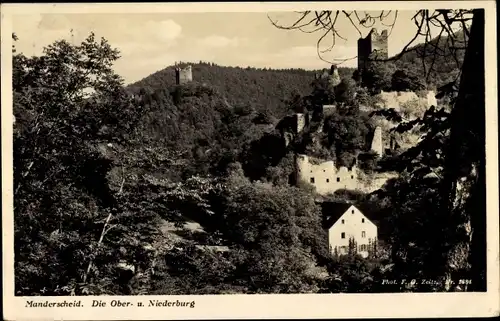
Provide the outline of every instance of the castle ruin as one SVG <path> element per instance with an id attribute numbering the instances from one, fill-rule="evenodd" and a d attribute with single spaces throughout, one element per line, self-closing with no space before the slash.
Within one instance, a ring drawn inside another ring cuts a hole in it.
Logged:
<path id="1" fill-rule="evenodd" d="M 176 84 L 179 85 L 185 84 L 190 82 L 193 80 L 192 73 L 192 68 L 190 65 L 184 68 L 179 67 L 175 68 L 176 80 Z"/>
<path id="2" fill-rule="evenodd" d="M 375 152 L 379 157 L 383 156 L 383 147 L 382 132 L 382 128 L 379 126 L 378 125 L 375 129 L 374 134 L 371 145 L 371 150 Z"/>
<path id="3" fill-rule="evenodd" d="M 320 160 L 304 155 L 300 154 L 296 156 L 296 168 L 297 182 L 302 181 L 310 184 L 314 186 L 318 194 L 325 195 L 340 189 L 356 189 L 358 185 L 357 170 L 355 166 L 351 168 L 343 167 L 337 168 L 334 161 L 328 161 Z"/>
<path id="4" fill-rule="evenodd" d="M 377 60 L 388 59 L 388 35 L 387 30 L 383 30 L 379 36 L 376 28 L 372 28 L 368 35 L 364 38 L 358 39 L 358 71 L 361 76 L 363 72 L 368 66 L 370 61 Z"/>

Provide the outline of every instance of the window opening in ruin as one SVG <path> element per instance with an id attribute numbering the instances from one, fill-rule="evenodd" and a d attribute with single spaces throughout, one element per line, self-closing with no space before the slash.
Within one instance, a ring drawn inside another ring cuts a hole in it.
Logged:
<path id="1" fill-rule="evenodd" d="M 326 180 L 327 184 L 329 181 L 328 177 Z"/>
<path id="2" fill-rule="evenodd" d="M 340 182 L 340 177 L 337 177 L 337 182 Z"/>
<path id="3" fill-rule="evenodd" d="M 351 175 L 351 179 L 354 179 L 354 177 L 355 176 Z"/>
<path id="4" fill-rule="evenodd" d="M 310 182 L 314 184 L 315 180 L 314 177 L 311 177 L 310 180 Z"/>

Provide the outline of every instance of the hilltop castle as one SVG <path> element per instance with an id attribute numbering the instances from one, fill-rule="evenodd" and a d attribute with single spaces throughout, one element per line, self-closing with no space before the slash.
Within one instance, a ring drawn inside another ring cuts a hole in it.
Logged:
<path id="1" fill-rule="evenodd" d="M 370 192 L 380 188 L 390 178 L 394 177 L 395 173 L 382 173 L 368 177 L 364 172 L 358 169 L 355 165 L 349 168 L 345 167 L 337 168 L 335 162 L 331 160 L 321 160 L 305 155 L 296 155 L 295 165 L 296 169 L 295 174 L 297 182 L 301 181 L 312 185 L 316 188 L 316 192 L 321 195 L 329 194 L 341 189 L 358 190 Z M 362 77 L 363 72 L 368 66 L 370 61 L 388 59 L 388 34 L 386 29 L 379 34 L 376 29 L 372 29 L 366 37 L 358 39 L 358 74 Z M 422 98 L 413 92 L 383 92 L 378 95 L 381 102 L 374 106 L 368 106 L 370 110 L 381 108 L 394 108 L 398 110 L 410 101 L 423 105 L 427 108 L 433 105 L 437 105 L 434 92 L 429 91 Z M 278 125 L 287 146 L 295 137 L 308 128 L 312 115 L 307 111 L 287 117 L 287 123 Z M 383 135 L 388 129 L 386 124 L 375 121 L 376 125 L 370 145 L 370 150 L 376 153 L 380 158 L 384 155 L 387 147 L 391 149 L 402 147 L 393 135 Z M 316 75 L 316 78 L 328 78 L 330 86 L 337 87 L 341 81 L 337 68 L 334 64 L 329 72 L 325 70 L 321 75 Z M 336 105 L 322 105 L 322 113 L 323 117 L 336 109 Z"/>

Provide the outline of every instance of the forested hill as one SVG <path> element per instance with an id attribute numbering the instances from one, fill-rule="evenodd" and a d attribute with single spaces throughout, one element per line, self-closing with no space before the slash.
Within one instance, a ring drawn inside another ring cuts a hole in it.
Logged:
<path id="1" fill-rule="evenodd" d="M 463 34 L 459 32 L 452 40 L 448 37 L 435 38 L 426 44 L 419 44 L 411 47 L 398 59 L 393 62 L 397 70 L 403 70 L 408 73 L 417 75 L 421 82 L 427 85 L 427 87 L 440 87 L 456 80 L 460 71 L 465 52 L 465 43 Z M 423 61 L 422 57 L 426 57 Z M 425 68 L 423 62 L 425 60 Z"/>
<path id="2" fill-rule="evenodd" d="M 287 108 L 285 101 L 290 99 L 297 94 L 304 96 L 311 92 L 311 84 L 317 71 L 300 69 L 286 69 L 282 70 L 272 69 L 262 69 L 250 67 L 245 68 L 237 67 L 226 67 L 210 63 L 202 62 L 198 63 L 180 63 L 181 66 L 192 65 L 193 81 L 202 84 L 206 84 L 224 94 L 229 104 L 238 107 L 251 107 L 258 112 L 267 110 L 275 117 L 280 118 L 284 116 Z M 170 66 L 128 86 L 136 93 L 142 88 L 151 93 L 175 86 L 175 66 Z M 354 69 L 350 68 L 339 68 L 340 77 L 351 77 Z"/>

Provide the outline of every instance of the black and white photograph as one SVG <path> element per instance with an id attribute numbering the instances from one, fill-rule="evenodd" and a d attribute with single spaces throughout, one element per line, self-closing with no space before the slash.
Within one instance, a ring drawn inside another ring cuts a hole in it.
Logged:
<path id="1" fill-rule="evenodd" d="M 110 296 L 124 298 L 115 307 L 130 299 L 153 296 L 144 306 L 176 305 L 179 310 L 195 309 L 204 298 L 258 297 L 262 295 L 298 294 L 331 297 L 367 294 L 495 293 L 498 301 L 498 188 L 496 60 L 495 2 L 422 2 L 406 7 L 385 2 L 351 3 L 290 3 L 269 7 L 264 3 L 232 5 L 226 12 L 223 4 L 207 3 L 205 11 L 188 2 L 179 10 L 168 9 L 174 4 L 156 4 L 160 9 L 147 11 L 138 4 L 107 5 L 107 10 L 76 10 L 76 3 L 65 12 L 53 4 L 37 5 L 45 10 L 27 10 L 36 4 L 2 5 L 2 94 L 9 92 L 9 106 L 2 97 L 2 172 L 8 174 L 2 182 L 4 265 L 10 264 L 9 294 L 34 318 L 46 302 L 39 297 L 99 298 L 84 303 L 89 310 Z M 499 310 L 498 303 L 490 303 L 492 313 Z"/>

